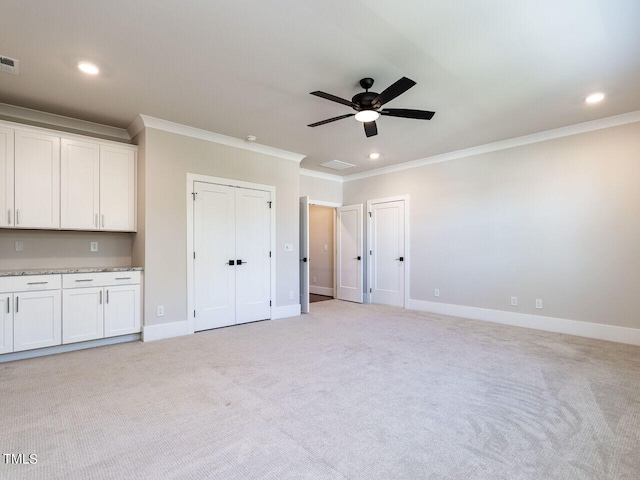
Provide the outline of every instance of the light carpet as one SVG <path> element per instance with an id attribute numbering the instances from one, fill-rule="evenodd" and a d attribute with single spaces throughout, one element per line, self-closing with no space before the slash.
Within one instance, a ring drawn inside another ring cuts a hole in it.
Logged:
<path id="1" fill-rule="evenodd" d="M 7 464 L 5 455 L 0 460 L 0 479 L 345 479 L 638 480 L 640 469 L 640 347 L 625 345 L 375 305 L 359 305 L 333 300 L 314 304 L 309 315 L 214 330 L 185 337 L 147 343 L 136 342 L 0 364 L 1 454 L 36 454 L 37 464 Z"/>

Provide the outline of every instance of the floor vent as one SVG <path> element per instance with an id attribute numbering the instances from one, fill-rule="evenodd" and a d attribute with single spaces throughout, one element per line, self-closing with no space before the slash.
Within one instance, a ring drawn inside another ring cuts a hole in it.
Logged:
<path id="1" fill-rule="evenodd" d="M 9 73 L 17 75 L 19 74 L 19 62 L 18 60 L 3 56 L 0 55 L 0 70 L 3 72 Z"/>
<path id="2" fill-rule="evenodd" d="M 334 160 L 320 164 L 320 166 L 336 170 L 341 170 L 353 167 L 355 167 L 355 165 L 337 160 Z"/>

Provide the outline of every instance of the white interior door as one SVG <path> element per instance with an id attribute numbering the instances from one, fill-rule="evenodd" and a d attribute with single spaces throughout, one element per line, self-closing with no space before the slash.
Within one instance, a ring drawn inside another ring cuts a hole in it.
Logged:
<path id="1" fill-rule="evenodd" d="M 309 196 L 300 197 L 300 265 L 300 295 L 301 313 L 309 313 L 309 296 L 310 292 L 309 265 Z"/>
<path id="2" fill-rule="evenodd" d="M 235 191 L 234 187 L 198 182 L 194 182 L 194 258 L 194 331 L 198 331 L 235 324 L 235 294 L 236 272 L 235 262 L 236 258 L 235 243 Z"/>
<path id="3" fill-rule="evenodd" d="M 370 269 L 371 277 L 371 303 L 376 303 L 399 306 L 404 306 L 405 250 L 405 204 L 403 200 L 371 204 L 370 236 L 371 258 Z"/>
<path id="4" fill-rule="evenodd" d="M 236 275 L 236 323 L 242 323 L 270 318 L 270 217 L 270 192 L 240 188 L 235 188 L 236 209 L 235 229 L 236 227 L 236 263 L 235 267 Z"/>
<path id="5" fill-rule="evenodd" d="M 337 299 L 363 303 L 363 263 L 362 259 L 363 241 L 363 207 L 362 204 L 346 206 L 337 208 Z"/>

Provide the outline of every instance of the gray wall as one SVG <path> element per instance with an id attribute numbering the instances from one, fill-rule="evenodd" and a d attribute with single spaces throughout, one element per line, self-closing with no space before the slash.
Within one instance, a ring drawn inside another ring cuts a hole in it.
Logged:
<path id="1" fill-rule="evenodd" d="M 35 230 L 0 229 L 0 270 L 38 269 L 45 268 L 62 268 L 116 266 L 131 266 L 131 255 L 132 233 L 83 232 Z M 23 251 L 15 252 L 15 241 L 23 242 Z M 90 242 L 98 242 L 98 252 L 90 252 Z"/>
<path id="2" fill-rule="evenodd" d="M 144 216 L 139 217 L 139 235 L 144 235 L 143 247 L 134 242 L 134 262 L 139 264 L 142 257 L 145 270 L 145 325 L 187 320 L 186 258 L 187 200 L 186 175 L 192 173 L 276 186 L 276 279 L 277 289 L 274 306 L 297 305 L 299 296 L 298 268 L 299 182 L 299 166 L 297 162 L 168 132 L 147 128 L 144 135 L 139 137 L 141 164 L 144 171 L 144 192 L 139 192 L 139 201 L 144 202 Z M 165 305 L 165 316 L 158 318 L 155 314 L 157 305 Z M 284 243 L 296 244 L 295 252 L 284 252 Z M 290 290 L 296 300 L 289 300 Z"/>
<path id="3" fill-rule="evenodd" d="M 410 295 L 412 299 L 510 311 L 635 328 L 640 328 L 638 297 L 640 282 L 640 187 L 640 123 L 635 123 L 358 180 L 344 183 L 344 204 L 364 203 L 368 200 L 403 194 L 410 194 Z M 510 307 L 510 296 L 519 297 L 519 307 Z M 536 298 L 543 299 L 543 310 L 535 309 Z M 434 288 L 439 288 L 442 296 L 434 298 Z"/>

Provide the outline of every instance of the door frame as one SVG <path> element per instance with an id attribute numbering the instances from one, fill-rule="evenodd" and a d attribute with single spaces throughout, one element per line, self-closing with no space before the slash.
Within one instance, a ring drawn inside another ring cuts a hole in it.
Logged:
<path id="1" fill-rule="evenodd" d="M 315 200 L 309 198 L 308 202 L 309 206 L 317 206 L 331 208 L 334 210 L 333 221 L 333 299 L 337 298 L 337 251 L 337 229 L 337 208 L 343 206 L 342 203 L 325 201 Z"/>
<path id="2" fill-rule="evenodd" d="M 187 308 L 186 312 L 188 334 L 194 334 L 194 316 L 195 299 L 193 261 L 194 257 L 193 230 L 194 225 L 193 216 L 194 204 L 192 195 L 194 182 L 201 182 L 270 192 L 271 196 L 270 233 L 270 247 L 271 255 L 270 264 L 271 300 L 270 319 L 274 319 L 276 292 L 276 258 L 277 254 L 276 243 L 276 188 L 273 186 L 211 176 L 201 174 L 187 173 L 186 189 L 187 211 L 187 230 L 186 235 L 187 239 L 186 250 L 187 278 Z"/>
<path id="3" fill-rule="evenodd" d="M 366 238 L 366 250 L 368 253 L 366 256 L 367 261 L 365 265 L 366 271 L 365 276 L 366 280 L 365 297 L 365 303 L 372 303 L 371 289 L 372 289 L 371 267 L 372 245 L 372 205 L 397 201 L 404 201 L 404 250 L 405 254 L 404 269 L 404 303 L 403 308 L 408 308 L 410 297 L 410 266 L 411 262 L 410 249 L 410 195 L 401 195 L 377 199 L 367 200 L 366 209 Z"/>

